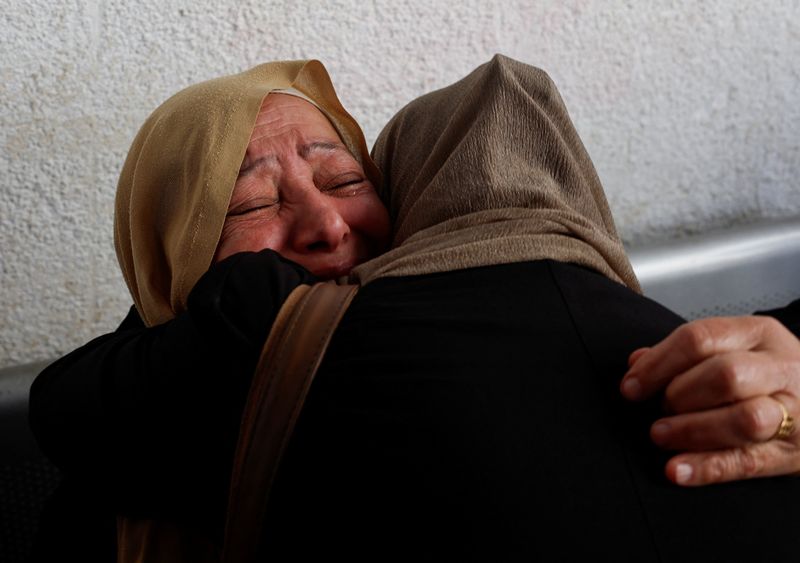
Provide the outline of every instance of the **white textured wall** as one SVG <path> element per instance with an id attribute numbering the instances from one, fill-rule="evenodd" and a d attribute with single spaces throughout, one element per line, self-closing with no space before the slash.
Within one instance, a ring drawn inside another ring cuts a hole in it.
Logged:
<path id="1" fill-rule="evenodd" d="M 132 137 L 148 113 L 172 93 L 192 83 L 276 59 L 316 57 L 326 63 L 345 105 L 364 126 L 370 144 L 391 114 L 418 94 L 450 83 L 499 52 L 546 69 L 559 86 L 601 176 L 626 242 L 637 242 L 760 219 L 800 214 L 800 2 L 712 0 L 626 1 L 503 0 L 498 2 L 421 0 L 340 0 L 331 2 L 294 0 L 178 1 L 0 0 L 0 182 L 0 366 L 53 357 L 115 327 L 131 303 L 117 267 L 112 244 L 112 208 L 116 179 Z"/>

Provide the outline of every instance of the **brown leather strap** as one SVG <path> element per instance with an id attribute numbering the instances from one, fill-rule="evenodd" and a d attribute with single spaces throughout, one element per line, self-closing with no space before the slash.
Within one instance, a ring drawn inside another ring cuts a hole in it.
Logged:
<path id="1" fill-rule="evenodd" d="M 243 416 L 234 462 L 229 501 L 222 561 L 226 563 L 243 563 L 253 561 L 257 553 L 268 495 L 276 474 L 281 457 L 287 445 L 309 389 L 333 332 L 358 289 L 355 285 L 340 286 L 333 283 L 319 283 L 310 287 L 304 284 L 293 291 L 281 309 L 267 339 L 252 382 Z"/>

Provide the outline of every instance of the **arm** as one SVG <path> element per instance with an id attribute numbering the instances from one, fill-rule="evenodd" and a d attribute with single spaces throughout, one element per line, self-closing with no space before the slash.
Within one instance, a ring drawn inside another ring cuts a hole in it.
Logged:
<path id="1" fill-rule="evenodd" d="M 800 325 L 800 300 L 785 308 L 768 312 L 773 318 L 762 316 L 702 319 L 680 327 L 656 346 L 633 351 L 629 361 L 630 367 L 622 382 L 622 394 L 632 400 L 641 400 L 663 391 L 665 409 L 669 415 L 655 422 L 651 428 L 651 439 L 661 447 L 682 452 L 671 459 L 665 468 L 668 478 L 682 485 L 698 485 L 756 477 L 792 474 L 800 472 L 800 432 L 779 438 L 775 434 L 784 416 L 782 406 L 796 419 L 800 410 L 800 341 L 797 336 Z"/>
<path id="2" fill-rule="evenodd" d="M 145 328 L 133 309 L 117 331 L 98 338 L 47 367 L 35 380 L 30 395 L 30 424 L 44 452 L 68 475 L 73 474 L 92 480 L 115 500 L 120 509 L 132 512 L 151 506 L 190 511 L 200 502 L 197 488 L 219 483 L 223 498 L 241 410 L 258 356 L 271 324 L 286 297 L 297 285 L 316 281 L 303 268 L 266 249 L 258 253 L 239 253 L 212 267 L 198 282 L 189 297 L 187 311 L 161 326 Z"/>

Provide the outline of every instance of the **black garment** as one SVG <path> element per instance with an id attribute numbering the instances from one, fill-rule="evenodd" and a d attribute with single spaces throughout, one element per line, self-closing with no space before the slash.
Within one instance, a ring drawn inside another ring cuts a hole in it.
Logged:
<path id="1" fill-rule="evenodd" d="M 349 560 L 514 561 L 797 561 L 799 516 L 792 499 L 800 499 L 800 479 L 774 478 L 689 489 L 670 484 L 662 473 L 669 454 L 656 448 L 648 438 L 649 424 L 662 415 L 659 401 L 631 405 L 617 391 L 630 351 L 662 340 L 684 320 L 659 305 L 593 272 L 571 265 L 543 261 L 482 268 L 418 277 L 380 280 L 362 289 L 340 325 L 311 390 L 276 481 L 264 531 L 264 559 L 276 561 L 313 560 L 341 555 Z"/>
<path id="2" fill-rule="evenodd" d="M 232 458 L 242 407 L 257 360 L 276 313 L 295 286 L 316 281 L 305 269 L 269 250 L 236 254 L 212 267 L 197 284 L 188 299 L 188 311 L 157 327 L 146 328 L 133 307 L 116 332 L 97 338 L 50 365 L 33 381 L 30 398 L 30 424 L 42 450 L 64 473 L 64 481 L 44 510 L 32 561 L 55 561 L 67 553 L 80 553 L 82 561 L 115 561 L 115 512 L 186 520 L 213 536 L 221 534 Z"/>
<path id="3" fill-rule="evenodd" d="M 631 561 L 742 560 L 796 561 L 792 530 L 799 524 L 788 499 L 799 497 L 795 479 L 781 478 L 682 490 L 662 477 L 667 454 L 653 447 L 647 436 L 650 423 L 661 414 L 657 401 L 638 406 L 623 401 L 617 389 L 630 351 L 658 342 L 683 321 L 666 309 L 593 272 L 571 265 L 542 261 L 378 281 L 362 289 L 343 320 L 315 381 L 283 463 L 268 506 L 264 552 L 276 562 L 343 555 L 350 560 L 382 560 L 407 557 L 443 560 L 577 560 L 593 555 Z M 77 352 L 74 359 L 50 369 L 32 396 L 32 421 L 45 450 L 65 467 L 114 476 L 97 484 L 134 512 L 154 507 L 220 533 L 219 514 L 243 393 L 255 362 L 253 350 L 275 308 L 232 307 L 215 322 L 214 308 L 193 304 L 216 301 L 190 301 L 183 340 L 175 335 L 175 346 L 156 343 L 179 329 L 135 330 L 162 335 L 129 337 L 124 329 Z M 170 355 L 167 383 L 151 382 L 168 397 L 155 399 L 147 393 L 129 394 L 142 374 L 157 369 L 164 355 Z M 71 411 L 48 420 L 59 404 L 75 400 L 88 421 L 108 425 L 76 440 Z M 239 275 L 241 296 L 265 295 L 270 285 Z M 209 353 L 210 349 L 242 354 L 233 366 Z M 158 405 L 131 424 L 125 417 L 141 411 L 143 397 Z M 109 415 L 109 396 L 122 405 L 126 415 Z M 137 455 L 135 474 L 117 458 Z M 108 443 L 111 451 L 80 457 L 97 445 Z M 150 451 L 161 452 L 167 461 L 157 464 Z M 197 466 L 204 453 L 211 471 Z M 60 392 L 72 393 L 66 402 L 56 398 Z M 129 338 L 150 344 L 131 346 Z"/>
<path id="4" fill-rule="evenodd" d="M 793 333 L 800 338 L 800 299 L 793 302 L 786 307 L 769 310 L 759 311 L 754 314 L 760 315 L 771 316 L 777 319 Z"/>

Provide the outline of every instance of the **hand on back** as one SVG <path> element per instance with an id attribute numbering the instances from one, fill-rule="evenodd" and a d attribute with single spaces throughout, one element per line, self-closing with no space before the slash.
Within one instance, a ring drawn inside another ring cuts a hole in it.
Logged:
<path id="1" fill-rule="evenodd" d="M 654 347 L 635 350 L 629 358 L 629 369 L 621 383 L 621 394 L 631 400 L 642 400 L 663 392 L 663 402 L 666 416 L 654 422 L 650 434 L 654 443 L 663 448 L 680 452 L 668 461 L 665 470 L 667 478 L 680 485 L 693 486 L 751 478 L 800 473 L 800 432 L 795 432 L 791 418 L 800 414 L 800 341 L 779 322 L 771 317 L 750 316 L 702 319 L 683 325 Z"/>

